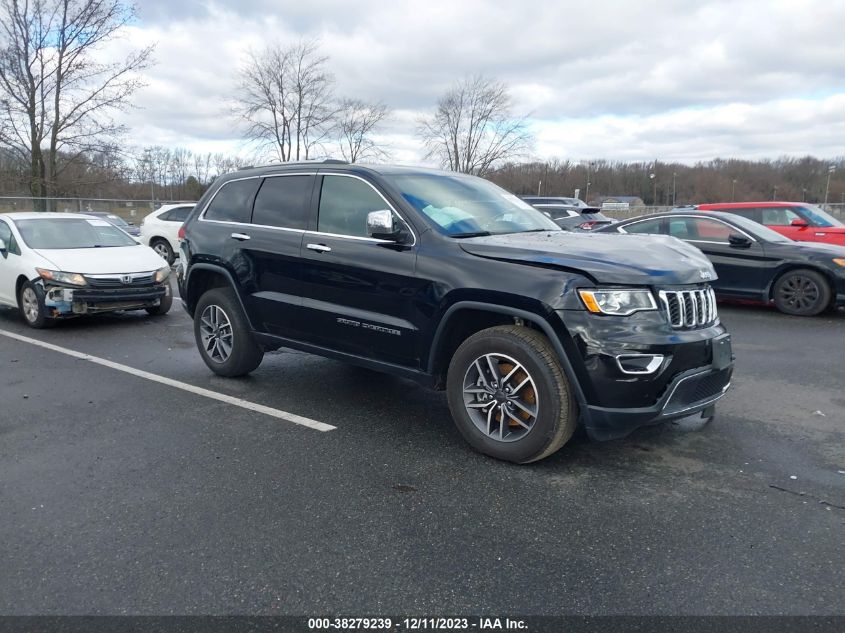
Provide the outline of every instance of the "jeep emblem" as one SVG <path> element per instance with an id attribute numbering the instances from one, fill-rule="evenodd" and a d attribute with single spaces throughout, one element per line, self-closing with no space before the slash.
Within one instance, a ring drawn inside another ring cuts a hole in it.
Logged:
<path id="1" fill-rule="evenodd" d="M 705 270 L 700 270 L 699 272 L 701 280 L 710 280 L 712 279 L 712 275 L 709 271 Z"/>

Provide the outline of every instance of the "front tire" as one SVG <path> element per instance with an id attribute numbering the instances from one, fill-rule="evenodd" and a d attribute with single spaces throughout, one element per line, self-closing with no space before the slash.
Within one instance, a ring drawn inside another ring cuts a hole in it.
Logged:
<path id="1" fill-rule="evenodd" d="M 231 288 L 215 288 L 204 293 L 197 304 L 194 315 L 194 325 L 195 339 L 201 356 L 208 367 L 219 376 L 230 377 L 246 375 L 258 367 L 263 358 L 264 352 L 253 338 L 249 326 L 236 295 Z"/>
<path id="2" fill-rule="evenodd" d="M 27 325 L 35 329 L 42 329 L 51 327 L 55 324 L 55 320 L 49 317 L 47 309 L 44 302 L 45 296 L 43 289 L 39 286 L 27 281 L 21 287 L 18 298 L 18 302 L 20 313 Z"/>
<path id="3" fill-rule="evenodd" d="M 461 434 L 477 450 L 495 458 L 517 463 L 527 463 L 543 459 L 560 449 L 571 437 L 577 426 L 577 408 L 570 387 L 549 340 L 541 333 L 523 326 L 497 326 L 476 333 L 463 342 L 452 358 L 447 374 L 447 396 L 452 415 Z"/>
<path id="4" fill-rule="evenodd" d="M 800 316 L 816 316 L 828 308 L 831 302 L 832 292 L 830 285 L 823 275 L 815 271 L 807 269 L 790 270 L 775 281 L 773 292 L 775 305 L 783 313 Z"/>
<path id="5" fill-rule="evenodd" d="M 155 306 L 144 308 L 150 316 L 159 316 L 167 314 L 172 307 L 173 297 L 171 289 L 168 286 L 166 295 L 160 299 L 159 304 Z"/>

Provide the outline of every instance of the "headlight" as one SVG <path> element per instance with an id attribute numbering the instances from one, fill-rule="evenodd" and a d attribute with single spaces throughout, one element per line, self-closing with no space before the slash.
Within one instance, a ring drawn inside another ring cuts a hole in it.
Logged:
<path id="1" fill-rule="evenodd" d="M 620 316 L 627 316 L 639 311 L 657 310 L 656 302 L 650 290 L 634 289 L 629 290 L 625 289 L 582 289 L 577 291 L 586 307 L 591 313 Z"/>
<path id="2" fill-rule="evenodd" d="M 845 267 L 845 258 L 836 258 L 832 261 L 836 264 L 840 266 Z"/>
<path id="3" fill-rule="evenodd" d="M 171 273 L 171 269 L 168 265 L 168 267 L 164 267 L 156 271 L 155 276 L 155 282 L 160 283 L 167 279 Z"/>
<path id="4" fill-rule="evenodd" d="M 36 268 L 36 271 L 42 279 L 71 285 L 82 286 L 86 285 L 87 283 L 83 275 L 76 273 L 70 273 L 45 269 Z"/>

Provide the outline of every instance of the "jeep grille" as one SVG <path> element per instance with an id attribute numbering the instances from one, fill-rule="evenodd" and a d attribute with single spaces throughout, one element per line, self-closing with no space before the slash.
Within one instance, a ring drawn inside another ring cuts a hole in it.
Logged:
<path id="1" fill-rule="evenodd" d="M 668 320 L 673 328 L 694 328 L 707 326 L 716 321 L 717 317 L 716 297 L 711 287 L 683 290 L 660 290 L 659 295 L 660 301 Z"/>

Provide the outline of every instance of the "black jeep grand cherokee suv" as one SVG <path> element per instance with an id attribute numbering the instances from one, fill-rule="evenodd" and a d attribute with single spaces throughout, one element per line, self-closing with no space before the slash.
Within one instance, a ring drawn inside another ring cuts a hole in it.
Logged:
<path id="1" fill-rule="evenodd" d="M 347 165 L 336 160 L 271 166 L 244 170 L 219 178 L 199 202 L 185 225 L 178 285 L 185 307 L 194 320 L 197 345 L 206 364 L 220 376 L 239 376 L 255 370 L 267 350 L 290 347 L 410 378 L 446 392 L 453 419 L 469 444 L 489 455 L 523 464 L 555 453 L 570 437 L 580 421 L 593 439 L 619 438 L 638 426 L 690 415 L 712 416 L 714 402 L 727 391 L 732 371 L 730 340 L 718 319 L 714 295 L 705 281 L 715 277 L 711 263 L 696 249 L 670 237 L 564 233 L 542 213 L 489 182 L 476 177 L 417 168 Z"/>

